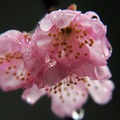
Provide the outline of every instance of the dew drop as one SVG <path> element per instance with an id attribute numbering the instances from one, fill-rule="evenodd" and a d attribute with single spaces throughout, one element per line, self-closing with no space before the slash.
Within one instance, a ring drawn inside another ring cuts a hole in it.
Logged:
<path id="1" fill-rule="evenodd" d="M 75 120 L 82 120 L 84 116 L 85 112 L 82 108 L 80 111 L 73 110 L 72 114 L 72 118 Z"/>
<path id="2" fill-rule="evenodd" d="M 90 18 L 93 20 L 97 20 L 98 18 L 98 17 L 94 15 Z"/>

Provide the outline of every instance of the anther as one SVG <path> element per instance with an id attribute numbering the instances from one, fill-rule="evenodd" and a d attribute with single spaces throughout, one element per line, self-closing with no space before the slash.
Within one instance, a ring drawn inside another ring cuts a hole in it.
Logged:
<path id="1" fill-rule="evenodd" d="M 77 39 L 80 37 L 76 36 L 76 40 Z"/>
<path id="2" fill-rule="evenodd" d="M 16 66 L 13 66 L 13 68 L 16 68 Z"/>
<path id="3" fill-rule="evenodd" d="M 59 98 L 62 99 L 64 97 L 60 96 Z"/>
<path id="4" fill-rule="evenodd" d="M 23 81 L 24 81 L 24 77 L 20 79 L 22 80 Z"/>
<path id="5" fill-rule="evenodd" d="M 54 86 L 53 89 L 55 89 L 59 86 Z"/>
<path id="6" fill-rule="evenodd" d="M 73 98 L 73 102 L 76 102 L 76 100 L 77 99 Z"/>
<path id="7" fill-rule="evenodd" d="M 87 56 L 89 54 L 85 53 L 84 55 Z"/>
<path id="8" fill-rule="evenodd" d="M 9 74 L 9 72 L 7 71 L 4 73 Z"/>
<path id="9" fill-rule="evenodd" d="M 13 75 L 16 76 L 16 72 L 14 72 Z"/>
<path id="10" fill-rule="evenodd" d="M 49 33 L 48 36 L 51 36 L 51 33 Z"/>
<path id="11" fill-rule="evenodd" d="M 62 85 L 62 82 L 61 82 L 57 85 L 60 86 Z"/>
<path id="12" fill-rule="evenodd" d="M 80 31 L 81 30 L 76 30 L 76 33 L 79 33 Z"/>
<path id="13" fill-rule="evenodd" d="M 71 53 L 74 51 L 70 50 L 68 51 Z"/>
<path id="14" fill-rule="evenodd" d="M 80 52 L 78 52 L 75 54 L 80 55 Z"/>
<path id="15" fill-rule="evenodd" d="M 53 34 L 53 37 L 56 37 L 56 34 Z"/>
<path id="16" fill-rule="evenodd" d="M 20 76 L 23 76 L 23 73 L 21 73 Z"/>
<path id="17" fill-rule="evenodd" d="M 18 75 L 16 78 L 17 79 L 19 79 Z"/>
<path id="18" fill-rule="evenodd" d="M 27 73 L 28 76 L 32 75 L 30 74 L 32 73 Z"/>
<path id="19" fill-rule="evenodd" d="M 63 52 L 59 51 L 58 54 L 61 54 Z"/>
<path id="20" fill-rule="evenodd" d="M 75 86 L 77 83 L 78 82 L 74 82 Z"/>
<path id="21" fill-rule="evenodd" d="M 71 85 L 67 83 L 67 86 L 69 86 Z"/>
<path id="22" fill-rule="evenodd" d="M 54 94 L 57 94 L 57 91 L 54 91 Z"/>
<path id="23" fill-rule="evenodd" d="M 86 40 L 85 39 L 85 43 L 88 44 L 88 41 Z"/>
<path id="24" fill-rule="evenodd" d="M 11 68 L 12 67 L 8 67 L 9 71 Z"/>
<path id="25" fill-rule="evenodd" d="M 52 53 L 54 53 L 53 49 L 51 52 Z"/>
<path id="26" fill-rule="evenodd" d="M 88 82 L 87 86 L 90 87 L 91 86 Z"/>
<path id="27" fill-rule="evenodd" d="M 87 37 L 87 32 L 85 31 L 83 31 L 85 37 L 86 35 Z"/>
<path id="28" fill-rule="evenodd" d="M 1 60 L 5 59 L 1 57 L 0 60 Z"/>
<path id="29" fill-rule="evenodd" d="M 68 54 L 64 55 L 67 57 L 70 55 Z"/>
<path id="30" fill-rule="evenodd" d="M 62 91 L 60 87 L 58 90 L 60 93 Z"/>
<path id="31" fill-rule="evenodd" d="M 58 57 L 61 58 L 62 57 L 59 53 Z"/>
<path id="32" fill-rule="evenodd" d="M 65 51 L 68 49 L 64 48 L 62 49 Z"/>
<path id="33" fill-rule="evenodd" d="M 75 56 L 75 59 L 78 59 L 78 56 Z"/>

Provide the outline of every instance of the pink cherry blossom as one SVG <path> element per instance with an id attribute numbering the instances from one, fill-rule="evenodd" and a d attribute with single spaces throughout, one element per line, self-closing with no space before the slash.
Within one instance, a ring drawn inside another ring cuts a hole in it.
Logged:
<path id="1" fill-rule="evenodd" d="M 32 84 L 34 80 L 30 72 L 26 70 L 24 66 L 24 62 L 22 56 L 22 44 L 24 43 L 25 47 L 27 45 L 26 36 L 27 35 L 29 39 L 29 33 L 28 36 L 25 32 L 24 34 L 16 30 L 10 30 L 0 35 L 0 88 L 5 91 L 14 90 L 15 90 L 19 88 L 23 88 Z"/>
<path id="2" fill-rule="evenodd" d="M 33 51 L 35 51 L 41 57 L 38 57 L 40 61 L 46 61 L 45 64 L 50 64 L 44 66 L 46 67 L 42 72 L 38 72 L 38 80 L 37 84 L 40 88 L 46 85 L 53 85 L 60 81 L 62 79 L 68 76 L 68 74 L 74 73 L 80 76 L 89 76 L 91 80 L 92 79 L 101 79 L 101 75 L 96 75 L 96 71 L 102 66 L 106 66 L 107 62 L 107 59 L 110 57 L 111 53 L 111 46 L 108 41 L 106 37 L 106 27 L 100 20 L 99 16 L 95 13 L 90 11 L 91 12 L 81 13 L 80 11 L 66 10 L 58 10 L 56 11 L 50 12 L 52 13 L 46 15 L 39 23 L 39 25 L 35 31 L 32 36 L 32 41 Z M 110 76 L 110 71 L 105 74 L 101 74 L 109 77 L 105 79 L 109 79 L 111 75 Z M 51 77 L 47 78 L 47 76 L 54 76 L 54 72 L 51 71 L 56 71 L 56 77 Z M 52 67 L 51 64 L 55 64 Z M 50 69 L 48 66 L 51 66 Z M 63 71 L 62 73 L 59 71 Z M 109 67 L 108 70 L 106 69 L 108 71 L 109 71 Z M 81 70 L 84 69 L 83 71 Z M 64 75 L 62 74 L 65 73 Z"/>
<path id="3" fill-rule="evenodd" d="M 107 30 L 105 25 L 101 22 L 99 17 L 96 13 L 91 11 L 84 13 L 77 11 L 73 11 L 76 9 L 75 6 L 70 6 L 68 10 L 60 10 L 54 11 L 47 15 L 40 21 L 39 20 L 39 25 L 33 33 L 31 34 L 25 32 L 21 33 L 20 31 L 15 30 L 11 30 L 4 33 L 0 35 L 0 88 L 5 91 L 14 90 L 21 88 L 25 89 L 22 95 L 22 99 L 23 99 L 30 104 L 35 104 L 42 96 L 46 95 L 50 97 L 52 102 L 51 107 L 52 111 L 58 116 L 63 118 L 63 117 L 72 115 L 73 110 L 80 109 L 87 101 L 89 94 L 95 102 L 102 105 L 107 103 L 111 100 L 112 96 L 112 92 L 114 88 L 113 82 L 109 80 L 111 76 L 110 70 L 107 65 L 107 61 L 111 55 L 111 46 L 106 36 Z"/>
<path id="4" fill-rule="evenodd" d="M 38 27 L 33 34 L 31 39 L 32 41 L 32 49 L 37 53 L 39 61 L 44 61 L 44 66 L 42 70 L 38 74 L 36 84 L 29 88 L 24 91 L 22 97 L 24 100 L 31 104 L 35 104 L 41 97 L 47 94 L 50 97 L 52 101 L 51 109 L 56 115 L 60 117 L 71 116 L 74 109 L 80 109 L 87 100 L 89 94 L 97 104 L 105 104 L 112 99 L 112 92 L 114 88 L 114 84 L 109 79 L 111 75 L 110 71 L 107 65 L 107 61 L 111 54 L 111 46 L 108 41 L 106 37 L 106 27 L 100 20 L 99 16 L 95 13 L 90 11 L 84 14 L 78 11 L 68 10 L 57 10 L 59 11 L 54 11 L 44 17 L 39 23 Z M 74 7 L 69 7 L 72 9 Z"/>

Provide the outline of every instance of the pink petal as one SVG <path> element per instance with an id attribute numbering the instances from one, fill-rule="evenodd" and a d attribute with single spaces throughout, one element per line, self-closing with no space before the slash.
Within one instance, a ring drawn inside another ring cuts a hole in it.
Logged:
<path id="1" fill-rule="evenodd" d="M 96 74 L 98 80 L 103 80 L 111 78 L 111 76 L 112 76 L 110 71 L 108 67 L 109 66 L 101 66 L 99 67 L 100 66 L 96 67 L 96 72 L 95 70 Z"/>
<path id="2" fill-rule="evenodd" d="M 102 47 L 103 51 L 103 55 L 106 60 L 108 60 L 112 53 L 112 48 L 109 42 L 106 37 L 105 37 L 102 44 L 103 49 Z"/>
<path id="3" fill-rule="evenodd" d="M 48 59 L 48 61 L 46 61 L 46 63 L 45 67 L 42 72 L 41 71 L 38 75 L 38 80 L 37 85 L 40 87 L 38 88 L 43 87 L 47 85 L 51 86 L 55 84 L 60 81 L 68 75 L 68 71 L 64 66 L 59 63 L 55 63 L 57 62 L 53 59 Z"/>
<path id="4" fill-rule="evenodd" d="M 2 38 L 4 35 L 4 37 L 8 37 L 9 40 L 16 42 L 20 44 L 22 43 L 23 40 L 24 42 L 24 37 L 22 33 L 20 31 L 16 30 L 11 30 L 7 31 L 5 33 L 1 34 Z"/>
<path id="5" fill-rule="evenodd" d="M 80 83 L 76 85 L 72 84 L 69 87 L 67 83 L 70 79 L 71 81 L 71 77 L 69 77 L 65 78 L 65 79 L 61 81 L 62 85 L 55 88 L 54 87 L 53 85 L 52 91 L 48 94 L 52 97 L 52 110 L 57 116 L 62 117 L 62 118 L 67 116 L 70 117 L 71 117 L 73 110 L 76 110 L 81 108 L 86 101 L 87 99 L 87 92 L 85 87 L 83 83 L 84 82 L 78 82 Z M 74 75 L 72 80 L 73 82 L 76 81 L 74 77 Z"/>
<path id="6" fill-rule="evenodd" d="M 48 17 L 46 15 L 46 17 L 42 19 L 39 23 L 40 24 L 40 28 L 44 31 L 48 31 L 53 25 L 51 20 L 46 18 Z"/>
<path id="7" fill-rule="evenodd" d="M 106 32 L 106 26 L 104 25 L 103 24 L 100 20 L 99 16 L 94 12 L 90 11 L 88 12 L 85 13 L 85 14 L 89 19 L 89 24 L 91 24 L 91 28 L 92 27 L 94 32 L 97 36 L 95 37 L 97 37 L 100 36 L 98 37 L 105 36 Z M 100 39 L 100 38 L 99 37 L 99 39 Z"/>
<path id="8" fill-rule="evenodd" d="M 33 48 L 32 48 L 35 54 L 35 56 L 37 52 L 37 56 L 41 57 L 45 57 L 47 53 L 51 50 L 52 45 L 52 41 L 49 37 L 49 32 L 45 32 L 43 31 L 38 27 L 35 32 L 32 36 L 32 38 L 31 39 Z"/>
<path id="9" fill-rule="evenodd" d="M 91 78 L 89 79 L 97 79 L 98 77 L 98 75 L 96 73 L 96 67 L 94 65 L 87 63 L 80 66 L 80 67 L 73 70 L 73 74 L 74 73 L 79 76 L 83 77 L 88 76 Z"/>
<path id="10" fill-rule="evenodd" d="M 32 105 L 36 103 L 38 100 L 39 99 L 46 94 L 46 92 L 44 88 L 42 89 L 37 89 L 39 88 L 35 85 L 32 86 L 32 87 L 25 90 L 24 91 L 22 95 L 22 99 L 26 101 L 28 103 Z"/>
<path id="11" fill-rule="evenodd" d="M 108 80 L 104 80 L 98 81 L 100 80 L 93 81 L 88 78 L 85 80 L 87 80 L 86 85 L 89 92 L 91 96 L 95 102 L 102 105 L 103 104 L 105 104 L 109 102 L 112 98 L 112 92 L 114 88 L 114 85 L 112 81 Z"/>
<path id="12" fill-rule="evenodd" d="M 35 79 L 42 68 L 44 63 L 45 62 L 41 59 L 41 55 L 36 52 L 37 51 L 32 50 L 32 48 L 29 44 L 29 46 L 27 46 L 27 50 L 24 46 L 22 49 L 22 54 L 24 55 L 22 55 L 24 63 L 25 68 L 29 71 L 31 72 L 32 76 L 34 76 Z"/>
<path id="13" fill-rule="evenodd" d="M 13 52 L 13 47 L 14 49 L 14 50 L 19 51 L 20 49 L 20 45 L 18 40 L 16 40 L 13 36 L 13 39 L 11 38 L 9 34 L 11 33 L 14 34 L 12 32 L 14 31 L 9 31 L 5 33 L 0 35 L 0 55 L 2 58 L 2 55 L 7 54 L 9 52 Z M 16 31 L 14 32 L 16 33 Z M 7 35 L 7 33 L 8 33 L 8 34 Z M 15 35 L 16 35 L 17 34 L 15 34 Z M 4 47 L 3 48 L 3 46 L 4 46 Z"/>
<path id="14" fill-rule="evenodd" d="M 99 79 L 97 80 L 108 79 L 112 76 L 111 75 L 109 68 L 106 66 L 97 66 L 87 63 L 80 66 L 80 67 L 73 70 L 74 73 L 79 76 L 83 77 L 87 76 L 91 79 L 94 80 Z"/>
<path id="15" fill-rule="evenodd" d="M 90 62 L 91 60 L 92 64 L 99 65 L 106 65 L 107 64 L 106 57 L 104 54 L 105 47 L 104 49 L 103 46 L 102 41 L 98 40 L 100 41 L 96 41 L 90 49 Z M 107 47 L 107 49 L 108 49 L 108 48 Z"/>
<path id="16" fill-rule="evenodd" d="M 31 73 L 27 71 L 24 67 L 24 63 L 21 57 L 21 55 L 18 51 L 17 53 L 11 54 L 9 54 L 9 57 L 2 57 L 3 59 L 0 65 L 0 87 L 5 91 L 14 90 L 22 87 L 22 88 L 27 86 L 32 83 L 33 79 L 34 80 L 31 75 Z"/>
<path id="17" fill-rule="evenodd" d="M 63 14 L 65 13 L 62 14 L 58 16 L 57 15 L 56 22 L 56 27 L 59 28 L 63 28 L 69 25 L 72 20 L 74 19 L 75 15 L 73 14 Z"/>
<path id="18" fill-rule="evenodd" d="M 58 28 L 63 28 L 69 25 L 69 23 L 73 20 L 76 15 L 80 13 L 81 12 L 75 12 L 71 10 L 60 10 L 58 11 L 54 11 L 49 14 L 46 15 L 45 18 L 41 19 L 43 20 L 39 22 L 40 26 L 40 27 L 43 31 L 47 31 L 51 29 L 50 28 L 54 25 Z"/>

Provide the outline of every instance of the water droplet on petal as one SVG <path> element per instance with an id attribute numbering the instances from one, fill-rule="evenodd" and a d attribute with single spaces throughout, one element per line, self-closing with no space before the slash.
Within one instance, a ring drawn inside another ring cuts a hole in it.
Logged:
<path id="1" fill-rule="evenodd" d="M 90 18 L 93 20 L 97 20 L 99 18 L 95 15 L 94 15 Z"/>
<path id="2" fill-rule="evenodd" d="M 85 112 L 82 108 L 80 111 L 73 110 L 72 114 L 72 118 L 75 120 L 82 120 L 84 116 Z"/>

